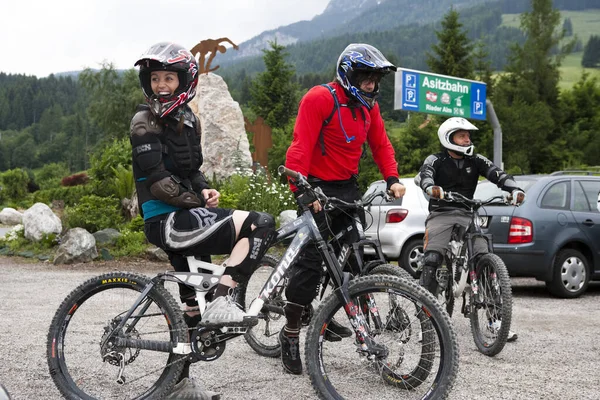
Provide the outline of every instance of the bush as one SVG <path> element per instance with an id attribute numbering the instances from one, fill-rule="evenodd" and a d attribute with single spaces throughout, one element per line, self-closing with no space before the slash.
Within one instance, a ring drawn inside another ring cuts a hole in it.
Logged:
<path id="1" fill-rule="evenodd" d="M 28 185 L 30 178 L 25 170 L 17 168 L 17 169 L 8 170 L 0 175 L 0 187 L 2 188 L 0 192 L 0 202 L 9 200 L 16 201 L 23 199 L 28 195 Z"/>
<path id="2" fill-rule="evenodd" d="M 238 170 L 238 173 L 217 184 L 221 193 L 221 197 L 219 207 L 228 208 L 229 206 L 228 202 L 235 204 L 234 208 L 242 210 L 266 212 L 276 217 L 284 210 L 296 208 L 295 201 L 288 185 L 280 183 L 278 180 L 269 178 L 264 172 L 253 173 L 249 170 Z"/>
<path id="3" fill-rule="evenodd" d="M 90 165 L 89 174 L 93 181 L 95 188 L 94 192 L 101 196 L 117 195 L 117 193 L 112 193 L 114 189 L 112 185 L 106 185 L 105 182 L 112 182 L 115 176 L 115 170 L 118 166 L 131 167 L 131 147 L 128 137 L 123 139 L 115 140 L 107 146 L 101 149 L 103 151 L 93 154 L 90 158 Z"/>
<path id="4" fill-rule="evenodd" d="M 101 197 L 94 195 L 82 196 L 81 201 L 73 206 L 66 207 L 63 216 L 64 220 L 64 224 L 67 229 L 78 227 L 84 228 L 91 233 L 104 229 L 117 227 L 123 223 L 123 218 L 120 213 L 120 204 L 119 200 L 113 197 Z"/>
<path id="5" fill-rule="evenodd" d="M 38 202 L 50 204 L 55 200 L 59 200 L 64 202 L 65 206 L 73 206 L 80 201 L 83 196 L 92 194 L 93 189 L 91 185 L 79 185 L 81 186 L 61 187 L 37 191 L 33 195 L 33 203 Z"/>
<path id="6" fill-rule="evenodd" d="M 142 217 L 138 215 L 127 223 L 125 225 L 123 229 L 128 231 L 135 232 L 144 232 L 144 221 Z"/>
<path id="7" fill-rule="evenodd" d="M 62 163 L 51 163 L 45 165 L 41 168 L 35 172 L 35 179 L 39 184 L 41 190 L 59 187 L 61 186 L 61 179 L 69 174 L 69 170 L 66 164 Z"/>
<path id="8" fill-rule="evenodd" d="M 83 172 L 81 173 L 75 174 L 68 176 L 64 177 L 61 181 L 61 185 L 66 187 L 73 186 L 83 185 L 89 182 L 89 178 L 87 174 L 88 173 Z"/>
<path id="9" fill-rule="evenodd" d="M 132 231 L 125 229 L 121 231 L 122 235 L 117 238 L 114 248 L 110 252 L 115 257 L 122 257 L 126 256 L 133 257 L 144 255 L 145 251 L 148 247 L 148 243 L 145 235 L 143 231 L 141 232 Z"/>
<path id="10" fill-rule="evenodd" d="M 130 199 L 132 197 L 135 187 L 133 171 L 131 166 L 124 166 L 120 164 L 115 167 L 110 168 L 113 172 L 113 177 L 111 186 L 112 194 L 117 196 L 117 198 L 122 199 L 126 198 Z"/>

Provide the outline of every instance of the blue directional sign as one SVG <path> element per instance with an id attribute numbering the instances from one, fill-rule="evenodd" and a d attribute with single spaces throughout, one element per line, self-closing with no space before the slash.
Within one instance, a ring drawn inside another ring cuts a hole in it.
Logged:
<path id="1" fill-rule="evenodd" d="M 400 68 L 396 71 L 395 92 L 395 109 L 445 115 L 484 120 L 486 119 L 486 83 L 424 72 Z"/>

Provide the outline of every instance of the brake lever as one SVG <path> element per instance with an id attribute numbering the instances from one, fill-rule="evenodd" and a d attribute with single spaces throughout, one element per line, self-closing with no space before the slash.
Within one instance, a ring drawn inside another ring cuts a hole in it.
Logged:
<path id="1" fill-rule="evenodd" d="M 383 195 L 383 200 L 388 203 L 392 202 L 395 198 L 392 195 L 390 190 L 386 191 L 385 191 Z"/>

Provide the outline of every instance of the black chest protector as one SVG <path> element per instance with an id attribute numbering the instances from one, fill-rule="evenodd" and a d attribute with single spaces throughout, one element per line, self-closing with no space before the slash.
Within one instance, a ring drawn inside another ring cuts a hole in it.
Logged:
<path id="1" fill-rule="evenodd" d="M 188 178 L 191 173 L 198 171 L 203 162 L 203 158 L 201 148 L 200 137 L 195 126 L 195 119 L 190 120 L 186 119 L 181 133 L 178 132 L 178 121 L 173 118 L 166 118 L 163 124 L 164 127 L 163 132 L 159 137 L 162 144 L 163 157 L 165 168 L 174 174 L 184 179 Z"/>
<path id="2" fill-rule="evenodd" d="M 441 154 L 440 157 L 441 161 L 437 165 L 434 178 L 436 185 L 441 186 L 444 191 L 450 191 L 457 192 L 469 198 L 473 198 L 474 193 L 477 185 L 480 172 L 474 158 L 466 156 L 462 159 L 454 159 L 446 154 Z M 441 201 L 431 198 L 429 211 L 440 208 L 457 208 L 465 207 L 458 203 Z"/>
<path id="3" fill-rule="evenodd" d="M 155 196 L 150 192 L 150 187 L 157 181 L 170 176 L 175 180 L 180 182 L 189 191 L 192 187 L 192 180 L 198 176 L 199 170 L 203 162 L 200 131 L 199 123 L 189 108 L 185 112 L 185 118 L 181 131 L 179 127 L 179 120 L 173 117 L 157 120 L 150 111 L 148 106 L 141 105 L 132 120 L 131 131 L 131 137 L 133 161 L 133 169 L 140 206 L 148 200 L 156 200 Z"/>

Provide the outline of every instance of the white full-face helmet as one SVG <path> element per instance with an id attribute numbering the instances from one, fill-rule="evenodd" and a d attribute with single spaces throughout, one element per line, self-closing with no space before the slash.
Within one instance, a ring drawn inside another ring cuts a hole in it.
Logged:
<path id="1" fill-rule="evenodd" d="M 454 152 L 469 156 L 473 155 L 474 149 L 474 145 L 472 144 L 468 146 L 461 146 L 454 143 L 452 139 L 453 134 L 457 131 L 463 130 L 470 131 L 476 131 L 478 128 L 465 119 L 458 117 L 452 117 L 441 124 L 438 130 L 438 134 L 439 140 L 443 147 Z"/>

